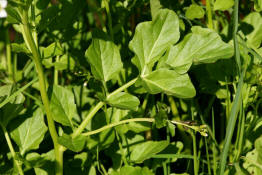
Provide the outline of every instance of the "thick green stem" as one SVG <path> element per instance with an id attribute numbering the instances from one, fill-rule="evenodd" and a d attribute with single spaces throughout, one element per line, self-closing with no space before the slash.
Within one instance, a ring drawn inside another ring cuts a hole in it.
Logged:
<path id="1" fill-rule="evenodd" d="M 208 20 L 208 28 L 213 29 L 213 25 L 212 12 L 210 0 L 206 0 L 206 8 Z"/>
<path id="2" fill-rule="evenodd" d="M 20 175 L 24 175 L 21 165 L 15 157 L 16 157 L 16 153 L 15 152 L 10 138 L 8 132 L 7 132 L 5 127 L 2 125 L 1 126 L 4 133 L 5 138 L 7 142 L 9 149 L 13 158 L 15 164 Z"/>
<path id="3" fill-rule="evenodd" d="M 53 141 L 55 153 L 56 161 L 56 175 L 62 175 L 63 173 L 63 160 L 61 160 L 61 157 L 63 157 L 63 152 L 59 151 L 61 145 L 59 145 L 57 139 L 58 137 L 55 126 L 55 123 L 52 117 L 51 111 L 49 105 L 49 101 L 46 89 L 46 86 L 44 73 L 41 61 L 41 57 L 36 44 L 32 35 L 31 29 L 28 20 L 28 16 L 27 11 L 23 10 L 22 11 L 22 22 L 21 26 L 23 30 L 23 36 L 25 41 L 26 41 L 28 49 L 31 51 L 33 60 L 38 74 L 39 80 L 40 92 L 43 103 L 45 110 L 50 134 Z"/>

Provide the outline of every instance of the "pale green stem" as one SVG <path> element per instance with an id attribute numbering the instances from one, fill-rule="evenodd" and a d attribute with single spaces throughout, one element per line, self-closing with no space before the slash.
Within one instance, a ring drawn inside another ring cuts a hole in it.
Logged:
<path id="1" fill-rule="evenodd" d="M 36 44 L 32 35 L 31 29 L 28 20 L 28 16 L 27 11 L 23 10 L 22 11 L 22 22 L 21 26 L 23 30 L 23 36 L 26 43 L 28 47 L 32 54 L 32 58 L 35 64 L 36 69 L 38 74 L 39 80 L 40 92 L 47 118 L 48 125 L 50 134 L 53 141 L 55 153 L 56 161 L 56 175 L 63 175 L 63 154 L 60 150 L 61 145 L 59 145 L 57 140 L 58 136 L 56 130 L 54 121 L 52 117 L 51 111 L 49 105 L 49 101 L 48 96 L 46 91 L 46 87 L 44 73 L 41 61 L 41 57 Z"/>
<path id="2" fill-rule="evenodd" d="M 208 20 L 208 28 L 213 29 L 213 25 L 212 12 L 210 0 L 206 0 L 206 8 Z"/>
<path id="3" fill-rule="evenodd" d="M 9 149 L 13 158 L 15 164 L 20 175 L 24 175 L 21 165 L 15 157 L 16 157 L 16 154 L 14 149 L 10 138 L 8 132 L 7 132 L 5 127 L 1 124 L 2 129 L 4 133 L 5 138 L 7 142 Z"/>
<path id="4" fill-rule="evenodd" d="M 58 81 L 58 71 L 55 67 L 54 70 L 54 85 L 58 85 L 59 84 Z M 55 61 L 58 62 L 59 60 L 59 56 L 56 56 L 56 57 Z"/>
<path id="5" fill-rule="evenodd" d="M 99 102 L 90 112 L 84 120 L 74 132 L 72 135 L 73 139 L 74 138 L 81 134 L 82 132 L 85 128 L 89 122 L 94 116 L 97 112 L 104 104 L 104 102 Z M 119 88 L 108 95 L 107 98 L 109 98 L 121 92 L 132 85 L 136 82 L 137 78 L 135 78 Z"/>
<path id="6" fill-rule="evenodd" d="M 153 118 L 131 118 L 133 119 L 128 119 L 124 120 L 114 123 L 109 124 L 96 130 L 90 131 L 82 134 L 82 135 L 87 136 L 93 135 L 101 132 L 110 128 L 112 128 L 119 125 L 131 122 L 153 122 L 156 120 Z"/>

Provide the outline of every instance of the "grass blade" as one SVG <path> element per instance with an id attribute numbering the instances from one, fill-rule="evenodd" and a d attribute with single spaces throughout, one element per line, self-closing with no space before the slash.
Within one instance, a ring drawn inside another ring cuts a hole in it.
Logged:
<path id="1" fill-rule="evenodd" d="M 242 97 L 241 92 L 242 94 L 243 79 L 244 75 L 244 71 L 243 71 L 240 77 L 239 83 L 238 85 L 236 94 L 230 114 L 228 124 L 226 130 L 226 136 L 224 145 L 223 150 L 221 155 L 219 171 L 219 175 L 224 175 L 224 172 L 226 164 L 226 160 L 228 155 L 229 147 L 231 143 L 232 138 L 238 114 L 239 113 L 242 102 Z"/>

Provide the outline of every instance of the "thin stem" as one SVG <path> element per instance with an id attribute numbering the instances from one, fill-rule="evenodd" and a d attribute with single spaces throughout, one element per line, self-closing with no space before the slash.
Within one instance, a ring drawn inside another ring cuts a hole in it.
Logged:
<path id="1" fill-rule="evenodd" d="M 208 148 L 207 140 L 208 139 L 204 138 L 205 146 L 207 159 L 208 167 L 208 174 L 211 175 L 211 168 L 209 155 Z"/>
<path id="2" fill-rule="evenodd" d="M 237 34 L 238 26 L 238 14 L 239 0 L 235 0 L 234 3 L 234 14 L 233 12 L 234 17 L 233 20 L 234 18 L 233 33 L 234 47 L 235 55 L 235 59 L 237 63 L 238 71 L 239 75 L 241 72 L 241 63 L 239 49 Z"/>
<path id="3" fill-rule="evenodd" d="M 58 85 L 58 71 L 55 67 L 54 70 L 54 85 Z M 59 56 L 56 56 L 55 61 L 58 62 L 59 60 Z"/>
<path id="4" fill-rule="evenodd" d="M 57 140 L 58 137 L 55 126 L 55 123 L 52 117 L 51 111 L 49 105 L 49 101 L 48 96 L 46 90 L 45 78 L 43 69 L 41 61 L 41 57 L 36 44 L 32 35 L 31 29 L 28 20 L 28 16 L 27 11 L 23 10 L 22 11 L 22 22 L 21 26 L 23 30 L 23 36 L 25 41 L 26 41 L 28 48 L 32 53 L 33 57 L 32 57 L 35 64 L 39 79 L 40 91 L 41 96 L 45 110 L 47 118 L 48 126 L 51 137 L 53 141 L 55 151 L 56 163 L 56 175 L 62 175 L 63 173 L 63 163 L 60 158 L 61 158 L 61 153 L 59 150 L 60 145 L 59 144 Z"/>
<path id="5" fill-rule="evenodd" d="M 15 157 L 16 157 L 16 153 L 15 152 L 10 138 L 8 132 L 7 132 L 5 127 L 1 124 L 1 127 L 4 133 L 5 138 L 7 142 L 9 149 L 13 158 L 15 164 L 17 168 L 20 175 L 24 175 L 21 165 Z"/>
<path id="6" fill-rule="evenodd" d="M 216 148 L 215 141 L 212 145 L 212 149 L 213 159 L 213 174 L 216 175 L 217 166 L 216 163 L 217 158 L 216 157 Z M 212 130 L 214 132 L 212 132 L 215 139 L 215 124 L 214 115 L 214 111 L 212 107 Z"/>
<path id="7" fill-rule="evenodd" d="M 101 132 L 110 128 L 112 128 L 119 125 L 131 122 L 153 122 L 156 120 L 153 118 L 131 118 L 133 119 L 128 119 L 124 120 L 114 123 L 112 123 L 98 129 L 84 133 L 83 134 L 84 136 L 88 136 L 96 134 Z"/>
<path id="8" fill-rule="evenodd" d="M 84 130 L 86 126 L 89 122 L 94 116 L 99 109 L 104 105 L 104 102 L 99 102 L 90 112 L 84 120 L 74 132 L 72 135 L 73 139 L 74 138 L 81 134 L 83 130 Z M 137 78 L 135 78 L 119 88 L 108 95 L 107 98 L 109 98 L 121 92 L 132 85 L 136 82 Z"/>
<path id="9" fill-rule="evenodd" d="M 74 138 L 81 134 L 84 129 L 89 122 L 100 108 L 104 105 L 104 102 L 99 102 L 91 111 L 81 124 L 79 126 L 72 135 L 73 139 Z"/>
<path id="10" fill-rule="evenodd" d="M 134 78 L 134 79 L 130 81 L 116 90 L 111 93 L 107 96 L 107 98 L 111 98 L 110 97 L 115 95 L 119 93 L 120 92 L 121 92 L 132 85 L 136 82 L 138 78 Z"/>
<path id="11" fill-rule="evenodd" d="M 193 132 L 190 132 L 192 137 L 193 143 L 193 147 L 194 163 L 194 175 L 198 175 L 198 168 L 199 166 L 197 154 L 197 147 L 196 138 L 195 131 L 191 131 Z M 192 105 L 191 107 L 191 111 L 190 109 L 192 119 L 194 122 L 194 111 Z"/>
<path id="12" fill-rule="evenodd" d="M 106 10 L 108 19 L 109 30 L 110 34 L 112 40 L 114 41 L 114 37 L 112 25 L 112 20 L 109 4 L 110 0 L 103 0 L 105 5 Z"/>
<path id="13" fill-rule="evenodd" d="M 206 0 L 206 8 L 208 20 L 208 28 L 213 29 L 213 25 L 212 12 L 210 0 Z"/>
<path id="14" fill-rule="evenodd" d="M 7 63 L 8 77 L 11 79 L 9 80 L 13 80 L 13 69 L 12 62 L 11 51 L 11 47 L 9 35 L 8 29 L 6 29 L 6 53 Z"/>

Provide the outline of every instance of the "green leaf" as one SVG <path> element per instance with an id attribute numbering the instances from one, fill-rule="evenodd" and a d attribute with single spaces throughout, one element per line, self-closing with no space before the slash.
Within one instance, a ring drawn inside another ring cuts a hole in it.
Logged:
<path id="1" fill-rule="evenodd" d="M 167 49 L 170 46 L 174 44 L 178 41 L 180 35 L 179 30 L 179 20 L 175 12 L 165 9 L 161 9 L 157 14 L 153 21 L 140 23 L 136 28 L 135 34 L 133 38 L 129 44 L 130 49 L 135 53 L 137 58 L 139 62 L 140 67 L 139 68 L 143 75 L 145 67 L 149 64 L 152 64 L 158 60 L 163 54 Z"/>
<path id="2" fill-rule="evenodd" d="M 142 167 L 136 166 L 138 167 L 128 166 L 124 166 L 118 171 L 115 170 L 113 171 L 108 175 L 154 175 L 154 174 L 150 169 L 149 171 L 148 167 Z"/>
<path id="3" fill-rule="evenodd" d="M 254 0 L 254 9 L 259 12 L 262 11 L 262 0 Z"/>
<path id="4" fill-rule="evenodd" d="M 77 113 L 76 106 L 74 98 L 74 95 L 71 90 L 68 89 L 64 87 L 58 85 L 54 85 L 52 89 L 51 88 L 49 92 L 50 96 L 50 107 L 52 114 L 53 119 L 58 122 L 66 126 L 70 126 L 73 127 L 72 120 L 72 118 L 77 117 L 78 114 Z"/>
<path id="5" fill-rule="evenodd" d="M 85 54 L 88 59 L 89 64 L 90 62 L 92 74 L 98 79 L 105 82 L 112 79 L 118 72 L 122 69 L 123 65 L 121 61 L 121 57 L 120 55 L 119 48 L 111 41 L 107 41 L 99 39 L 93 39 L 92 43 L 87 50 Z"/>
<path id="6" fill-rule="evenodd" d="M 173 67 L 175 71 L 181 74 L 186 73 L 189 69 L 192 63 L 198 64 L 205 63 L 212 63 L 220 59 L 229 58 L 233 56 L 233 46 L 222 41 L 218 34 L 210 29 L 205 29 L 197 26 L 193 26 L 191 30 L 192 30 L 192 34 L 188 34 L 180 43 L 173 47 L 171 47 L 166 63 Z"/>
<path id="7" fill-rule="evenodd" d="M 186 13 L 187 14 L 185 14 L 187 18 L 192 20 L 195 19 L 200 19 L 204 17 L 205 13 L 205 12 L 201 6 L 194 4 L 192 4 L 188 7 L 190 8 L 187 8 Z"/>
<path id="8" fill-rule="evenodd" d="M 130 157 L 130 161 L 138 163 L 142 163 L 144 160 L 148 159 L 152 156 L 160 152 L 166 148 L 168 146 L 169 142 L 167 141 L 147 141 L 141 144 L 136 145 L 131 153 Z"/>
<path id="9" fill-rule="evenodd" d="M 63 54 L 63 50 L 60 44 L 55 42 L 51 44 L 47 47 L 45 49 L 44 47 L 40 47 L 40 52 L 42 56 L 42 58 L 46 59 L 51 57 L 58 56 Z"/>
<path id="10" fill-rule="evenodd" d="M 73 138 L 69 135 L 64 134 L 60 137 L 58 137 L 58 142 L 62 145 L 69 149 L 70 150 L 75 152 L 79 152 L 83 149 L 85 145 L 86 139 L 84 136 L 80 135 L 75 138 Z"/>
<path id="11" fill-rule="evenodd" d="M 158 12 L 162 7 L 160 0 L 150 0 L 150 6 L 152 19 L 154 20 Z"/>
<path id="12" fill-rule="evenodd" d="M 4 103 L 4 105 L 1 109 L 0 107 L 0 121 L 3 126 L 6 127 L 9 122 L 19 114 L 24 107 L 23 108 L 23 103 L 25 99 L 23 95 L 22 95 L 20 91 L 16 96 L 13 97 L 12 94 L 14 93 L 13 86 L 11 85 L 0 86 L 0 102 Z"/>
<path id="13" fill-rule="evenodd" d="M 262 18 L 260 14 L 261 13 L 256 12 L 252 12 L 245 17 L 243 21 L 244 22 L 241 26 L 241 29 L 246 36 L 248 41 L 246 42 L 250 45 L 251 45 L 256 48 L 259 48 L 261 44 L 262 40 L 262 31 L 261 33 L 262 27 Z"/>
<path id="14" fill-rule="evenodd" d="M 196 92 L 195 91 L 194 87 L 190 80 L 189 76 L 186 74 L 181 75 L 172 70 L 164 69 L 159 69 L 143 77 L 142 78 L 142 82 L 144 87 L 149 93 L 154 94 L 161 93 L 161 92 L 181 98 L 190 98 L 194 97 Z"/>
<path id="15" fill-rule="evenodd" d="M 39 145 L 42 141 L 47 130 L 47 128 L 44 121 L 44 116 L 43 112 L 39 107 L 38 109 L 34 111 L 31 117 L 27 118 L 26 119 L 26 120 L 11 132 L 11 136 L 19 147 L 20 149 L 21 154 L 23 155 L 28 151 L 32 150 L 33 149 L 38 149 L 39 147 Z"/>
<path id="16" fill-rule="evenodd" d="M 117 94 L 108 98 L 107 101 L 111 106 L 123 109 L 136 110 L 137 110 L 140 103 L 139 99 L 135 96 L 132 95 L 125 92 L 121 92 Z"/>
<path id="17" fill-rule="evenodd" d="M 155 116 L 155 120 L 156 126 L 157 128 L 161 128 L 167 125 L 167 121 L 168 117 L 165 111 L 164 110 L 160 110 Z"/>
<path id="18" fill-rule="evenodd" d="M 21 23 L 22 23 L 21 17 L 20 16 L 18 12 L 18 8 L 10 7 L 12 6 L 7 6 L 5 9 L 8 15 L 7 14 L 7 18 L 8 22 L 13 23 L 18 23 L 16 24 Z"/>
<path id="19" fill-rule="evenodd" d="M 75 62 L 73 58 L 71 56 L 67 55 L 64 55 L 60 57 L 58 61 L 57 61 L 52 65 L 54 65 L 56 70 L 64 70 L 66 69 L 73 70 L 75 66 Z"/>
<path id="20" fill-rule="evenodd" d="M 234 0 L 216 0 L 214 4 L 214 10 L 219 10 L 224 11 L 230 9 L 234 4 Z"/>
<path id="21" fill-rule="evenodd" d="M 29 51 L 24 43 L 23 44 L 13 43 L 12 42 L 11 47 L 13 52 L 19 53 L 23 53 L 30 54 L 30 51 Z"/>

